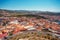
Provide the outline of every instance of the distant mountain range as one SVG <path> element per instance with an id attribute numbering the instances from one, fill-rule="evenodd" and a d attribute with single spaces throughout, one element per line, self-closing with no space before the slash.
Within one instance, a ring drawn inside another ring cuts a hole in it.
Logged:
<path id="1" fill-rule="evenodd" d="M 42 11 L 34 11 L 22 10 L 12 10 L 0 9 L 0 14 L 1 16 L 4 15 L 8 14 L 6 15 L 15 14 L 29 14 L 40 15 L 53 15 L 60 16 L 60 12 L 54 12 Z"/>

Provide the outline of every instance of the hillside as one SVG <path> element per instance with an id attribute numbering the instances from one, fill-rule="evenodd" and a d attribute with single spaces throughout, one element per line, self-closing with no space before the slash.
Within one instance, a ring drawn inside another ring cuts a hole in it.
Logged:
<path id="1" fill-rule="evenodd" d="M 49 12 L 45 11 L 47 12 L 41 11 L 34 11 L 22 10 L 10 10 L 0 9 L 0 16 L 10 16 L 16 14 L 20 15 L 19 14 L 21 15 L 28 14 L 40 15 L 53 15 L 60 16 L 60 13 L 58 12 Z"/>

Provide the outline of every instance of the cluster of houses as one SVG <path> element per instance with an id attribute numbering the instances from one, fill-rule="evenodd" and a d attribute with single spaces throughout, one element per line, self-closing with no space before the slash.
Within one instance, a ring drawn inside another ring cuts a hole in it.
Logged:
<path id="1" fill-rule="evenodd" d="M 50 20 L 44 19 L 42 18 L 38 19 L 35 17 L 0 17 L 0 38 L 3 38 L 9 36 L 10 33 L 12 33 L 12 35 L 13 35 L 19 32 L 29 30 L 35 30 L 42 31 L 43 28 L 44 30 L 44 28 L 49 30 L 55 33 L 59 33 L 60 35 L 60 25 L 58 23 L 49 21 Z"/>

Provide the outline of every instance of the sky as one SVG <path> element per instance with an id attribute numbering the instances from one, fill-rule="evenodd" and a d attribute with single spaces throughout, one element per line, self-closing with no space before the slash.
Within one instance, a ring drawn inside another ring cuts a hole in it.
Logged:
<path id="1" fill-rule="evenodd" d="M 42 11 L 47 11 L 56 12 L 60 12 L 60 0 L 0 0 L 0 9 L 4 9 L 13 10 L 29 10 Z"/>

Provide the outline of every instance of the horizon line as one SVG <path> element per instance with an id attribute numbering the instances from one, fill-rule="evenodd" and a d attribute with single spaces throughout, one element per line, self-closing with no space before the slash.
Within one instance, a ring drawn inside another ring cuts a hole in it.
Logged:
<path id="1" fill-rule="evenodd" d="M 31 10 L 27 9 L 10 9 L 0 8 L 0 10 L 12 10 L 13 11 L 20 10 L 25 11 L 23 10 L 28 11 L 36 11 L 47 12 L 55 12 L 60 13 L 60 12 L 55 11 L 51 11 L 43 10 L 35 10 L 29 9 Z"/>

